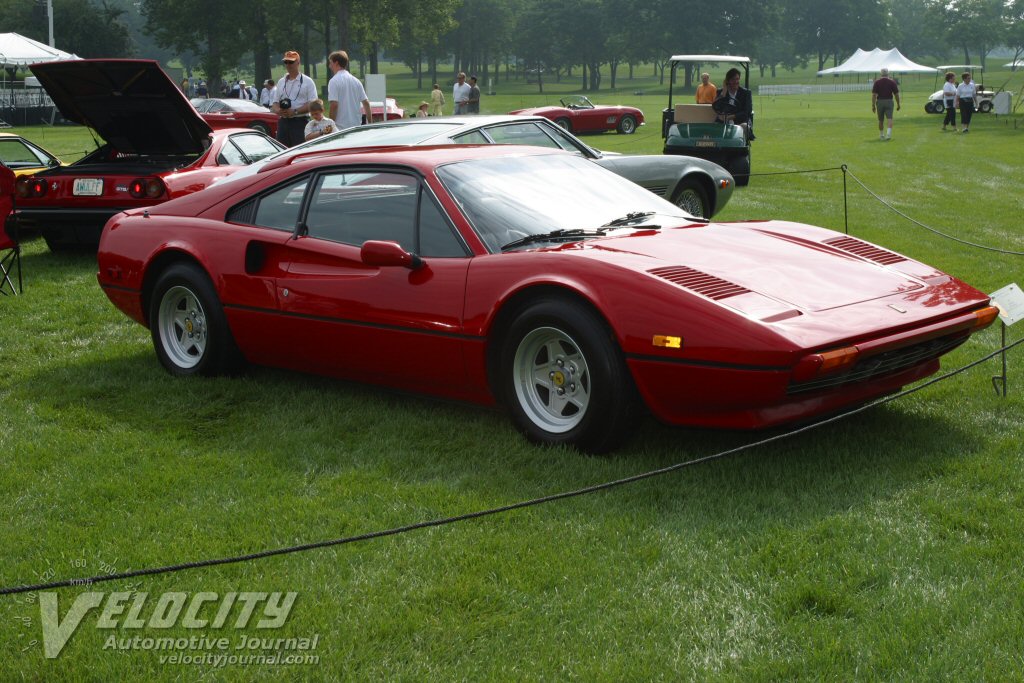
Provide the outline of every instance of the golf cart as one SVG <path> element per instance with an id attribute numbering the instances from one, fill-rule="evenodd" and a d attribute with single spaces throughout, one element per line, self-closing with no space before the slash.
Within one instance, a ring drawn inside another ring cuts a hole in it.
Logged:
<path id="1" fill-rule="evenodd" d="M 750 57 L 737 56 L 702 55 L 676 55 L 671 57 L 671 72 L 668 107 L 663 110 L 662 126 L 665 142 L 663 153 L 698 157 L 717 163 L 725 168 L 734 176 L 737 186 L 746 186 L 749 180 L 751 143 L 753 118 L 749 123 L 750 137 L 742 127 L 733 123 L 721 123 L 714 121 L 719 114 L 729 114 L 728 110 L 716 113 L 714 105 L 685 102 L 674 103 L 673 95 L 677 69 L 696 63 L 727 63 L 740 65 L 744 72 L 744 87 L 749 89 Z"/>
<path id="2" fill-rule="evenodd" d="M 983 67 L 974 65 L 945 65 L 937 67 L 936 80 L 936 86 L 939 78 L 944 76 L 947 71 L 953 71 L 959 79 L 961 73 L 965 70 L 969 71 L 977 87 L 977 100 L 974 108 L 980 113 L 989 113 L 993 107 L 993 100 L 996 92 L 985 89 L 982 83 L 983 77 Z M 930 95 L 924 109 L 927 113 L 942 114 L 945 110 L 943 91 L 939 90 Z M 977 79 L 975 75 L 976 69 L 978 73 Z"/>

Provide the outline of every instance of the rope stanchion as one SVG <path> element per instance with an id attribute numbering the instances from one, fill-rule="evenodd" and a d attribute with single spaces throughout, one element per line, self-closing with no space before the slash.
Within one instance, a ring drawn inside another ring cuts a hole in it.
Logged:
<path id="1" fill-rule="evenodd" d="M 907 396 L 962 373 L 1016 347 L 1024 342 L 1022 338 L 966 365 L 902 391 L 876 400 L 850 410 L 795 429 L 706 456 L 616 480 L 487 509 L 357 535 L 266 550 L 248 554 L 203 560 L 81 578 L 68 579 L 30 585 L 13 586 L 0 588 L 0 595 L 10 595 L 93 584 L 243 562 L 386 537 L 422 529 L 443 526 L 604 491 L 679 471 L 686 468 L 715 461 L 749 450 L 787 439 L 836 422 Z"/>

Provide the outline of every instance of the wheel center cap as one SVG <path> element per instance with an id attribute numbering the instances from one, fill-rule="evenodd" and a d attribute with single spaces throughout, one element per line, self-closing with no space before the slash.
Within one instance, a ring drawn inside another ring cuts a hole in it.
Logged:
<path id="1" fill-rule="evenodd" d="M 565 374 L 561 371 L 555 371 L 552 377 L 553 384 L 557 387 L 562 387 L 565 383 Z"/>
<path id="2" fill-rule="evenodd" d="M 193 332 L 194 328 L 192 321 L 190 319 L 186 319 L 185 324 L 185 328 L 186 332 L 190 334 Z"/>

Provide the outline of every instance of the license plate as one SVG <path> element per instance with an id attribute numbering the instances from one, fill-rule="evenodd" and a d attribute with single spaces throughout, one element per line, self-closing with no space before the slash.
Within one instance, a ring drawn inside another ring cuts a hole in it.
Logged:
<path id="1" fill-rule="evenodd" d="M 717 145 L 715 141 L 709 140 L 699 140 L 695 143 L 697 147 L 716 147 Z"/>
<path id="2" fill-rule="evenodd" d="M 73 195 L 80 196 L 100 196 L 103 192 L 103 180 L 95 178 L 80 178 L 74 180 L 73 189 Z"/>

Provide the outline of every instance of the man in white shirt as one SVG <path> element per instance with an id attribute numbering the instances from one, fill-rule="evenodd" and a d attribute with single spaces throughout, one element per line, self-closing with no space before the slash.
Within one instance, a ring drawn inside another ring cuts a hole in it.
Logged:
<path id="1" fill-rule="evenodd" d="M 466 74 L 460 71 L 457 76 L 457 81 L 453 88 L 453 100 L 455 108 L 454 114 L 459 115 L 468 113 L 468 104 L 471 90 L 471 86 L 466 81 Z"/>
<path id="2" fill-rule="evenodd" d="M 349 59 L 346 52 L 340 50 L 330 53 L 328 64 L 334 74 L 328 83 L 329 117 L 335 121 L 339 131 L 360 125 L 364 120 L 369 123 L 372 119 L 370 103 L 361 82 L 348 71 Z"/>
<path id="3" fill-rule="evenodd" d="M 267 79 L 260 94 L 260 104 L 268 108 L 277 100 L 275 82 L 271 79 Z"/>
<path id="4" fill-rule="evenodd" d="M 308 111 L 309 103 L 317 99 L 317 89 L 312 79 L 300 73 L 300 54 L 296 51 L 286 51 L 282 60 L 287 73 L 278 82 L 276 87 L 277 95 L 271 106 L 272 111 L 280 116 L 277 139 L 287 146 L 294 146 L 304 141 L 304 129 L 309 120 Z"/>

